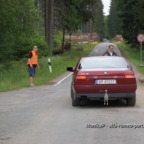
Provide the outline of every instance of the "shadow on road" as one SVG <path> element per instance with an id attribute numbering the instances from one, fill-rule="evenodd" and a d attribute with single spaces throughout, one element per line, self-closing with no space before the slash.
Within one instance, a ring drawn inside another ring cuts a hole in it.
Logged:
<path id="1" fill-rule="evenodd" d="M 80 103 L 80 107 L 83 108 L 108 108 L 106 107 L 111 108 L 115 108 L 124 107 L 128 107 L 127 104 L 126 100 L 121 100 L 113 101 L 109 101 L 109 105 L 107 106 L 105 106 L 103 101 L 97 101 L 99 100 L 95 101 L 93 101 L 87 100 L 89 101 L 81 100 Z"/>

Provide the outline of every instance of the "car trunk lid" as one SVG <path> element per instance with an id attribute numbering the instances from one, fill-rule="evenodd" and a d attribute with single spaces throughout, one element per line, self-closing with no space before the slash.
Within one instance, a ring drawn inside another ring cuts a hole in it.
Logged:
<path id="1" fill-rule="evenodd" d="M 122 89 L 120 90 L 125 89 L 127 88 L 122 88 L 122 85 L 133 84 L 135 83 L 135 77 L 133 71 L 132 71 L 128 69 L 122 69 L 118 70 L 96 70 L 82 70 L 78 71 L 75 81 L 75 84 L 78 85 L 83 85 L 84 87 L 84 89 L 82 88 L 85 92 L 87 87 L 89 92 L 90 91 L 91 93 L 100 92 L 104 92 L 104 90 L 109 90 L 107 91 L 112 92 Z M 127 91 L 122 91 L 125 92 Z"/>

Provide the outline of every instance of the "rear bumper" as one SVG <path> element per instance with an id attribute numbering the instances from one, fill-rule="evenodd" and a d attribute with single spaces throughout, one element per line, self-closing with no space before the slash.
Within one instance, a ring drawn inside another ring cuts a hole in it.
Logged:
<path id="1" fill-rule="evenodd" d="M 104 97 L 104 93 L 91 93 L 93 94 L 89 93 L 76 93 L 75 96 L 75 98 L 84 99 L 103 99 Z M 109 99 L 113 100 L 111 99 L 116 99 L 129 98 L 134 97 L 137 95 L 134 93 L 108 93 Z"/>
<path id="2" fill-rule="evenodd" d="M 91 85 L 78 85 L 72 86 L 72 87 L 76 93 L 83 93 L 81 94 L 86 93 L 91 93 L 89 94 L 94 93 L 99 93 L 101 94 L 105 92 L 106 89 L 109 93 L 135 93 L 135 92 L 137 88 L 136 84 L 123 84 L 121 85 L 93 85 L 95 86 Z"/>

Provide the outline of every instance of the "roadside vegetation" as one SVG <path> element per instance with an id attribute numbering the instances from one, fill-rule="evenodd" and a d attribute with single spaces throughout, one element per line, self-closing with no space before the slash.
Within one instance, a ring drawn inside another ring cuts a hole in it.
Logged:
<path id="1" fill-rule="evenodd" d="M 94 46 L 95 44 L 73 46 L 70 53 L 66 52 L 65 53 L 66 43 L 71 44 L 71 38 L 66 41 L 64 36 L 68 35 L 72 36 L 72 34 L 81 33 L 90 33 L 91 35 L 95 34 L 99 37 L 97 41 L 100 41 L 105 38 L 109 39 L 113 39 L 116 35 L 122 35 L 124 39 L 130 44 L 136 45 L 135 49 L 130 45 L 124 44 L 120 44 L 120 46 L 126 54 L 131 61 L 137 66 L 139 65 L 139 49 L 138 44 L 136 38 L 139 33 L 144 33 L 144 17 L 143 13 L 144 1 L 142 0 L 111 0 L 110 14 L 104 17 L 102 0 L 88 0 L 90 1 L 82 0 L 78 1 L 74 0 L 28 0 L 24 1 L 18 0 L 1 0 L 0 7 L 0 77 L 0 91 L 5 91 L 28 86 L 28 77 L 26 63 L 26 58 L 29 51 L 31 50 L 32 46 L 37 45 L 39 49 L 39 53 L 41 69 L 37 71 L 37 75 L 36 86 L 47 82 L 51 80 L 60 74 L 64 73 L 66 65 L 74 65 L 79 58 L 80 57 L 88 54 Z M 48 70 L 47 61 L 47 56 L 51 57 L 54 73 L 50 74 Z M 143 73 L 143 68 L 137 67 L 139 71 Z M 92 42 L 92 39 L 87 40 Z"/>
<path id="2" fill-rule="evenodd" d="M 74 0 L 27 0 L 24 1 L 20 0 L 1 0 L 0 5 L 0 91 L 4 91 L 11 90 L 24 87 L 28 87 L 28 77 L 26 61 L 27 61 L 27 55 L 34 45 L 37 45 L 39 49 L 38 53 L 39 53 L 41 69 L 37 71 L 36 82 L 35 84 L 38 85 L 46 83 L 64 72 L 65 72 L 66 66 L 70 65 L 74 65 L 80 57 L 88 54 L 93 48 L 96 45 L 94 44 L 73 46 L 70 53 L 65 51 L 68 47 L 66 44 L 71 44 L 71 39 L 65 41 L 65 36 L 68 35 L 77 34 L 78 30 L 81 33 L 96 33 L 102 40 L 104 23 L 103 18 L 104 20 L 102 1 L 100 0 L 88 0 L 90 1 L 82 0 L 78 1 Z M 54 71 L 51 75 L 48 69 L 47 58 L 50 57 L 52 61 L 53 71 Z M 87 40 L 92 43 L 91 39 Z M 69 45 L 69 49 L 72 48 Z"/>
<path id="3" fill-rule="evenodd" d="M 108 39 L 112 39 L 113 41 L 117 34 L 118 35 L 122 35 L 123 38 L 125 42 L 123 43 L 119 43 L 119 45 L 123 52 L 130 61 L 135 65 L 139 72 L 144 73 L 144 67 L 139 67 L 140 63 L 140 48 L 139 44 L 137 40 L 137 35 L 139 34 L 143 34 L 144 32 L 144 14 L 143 16 L 144 8 L 143 10 L 144 5 L 144 1 L 142 0 L 111 0 L 110 13 L 108 16 L 105 16 L 105 37 Z M 144 50 L 143 52 L 143 58 L 144 56 Z M 143 59 L 143 65 L 144 63 L 144 57 Z"/>
<path id="4" fill-rule="evenodd" d="M 130 44 L 137 45 L 137 35 L 142 33 L 143 35 L 144 31 L 144 14 L 143 16 L 144 10 L 144 0 L 111 0 L 110 13 L 109 15 L 105 17 L 105 37 L 109 39 L 113 39 L 116 35 L 122 35 L 125 41 Z"/>
<path id="5" fill-rule="evenodd" d="M 41 50 L 39 56 L 44 56 L 53 55 L 53 53 L 57 47 L 54 45 L 58 43 L 54 40 L 61 37 L 59 49 L 64 52 L 65 39 L 65 35 L 71 35 L 77 33 L 78 30 L 82 33 L 97 33 L 101 38 L 102 36 L 104 24 L 103 19 L 104 18 L 103 13 L 103 8 L 101 0 L 91 0 L 87 1 L 83 0 L 78 1 L 74 0 L 24 0 L 26 1 L 20 0 L 1 0 L 0 3 L 0 52 L 0 64 L 6 62 L 20 60 L 26 57 L 28 52 L 31 50 L 32 46 L 37 45 Z"/>
<path id="6" fill-rule="evenodd" d="M 140 63 L 140 51 L 138 46 L 135 47 L 129 44 L 123 43 L 117 43 L 124 54 L 131 62 L 135 65 L 139 72 L 144 74 L 144 67 L 139 67 Z M 143 52 L 143 66 L 144 64 L 144 50 Z"/>
<path id="7" fill-rule="evenodd" d="M 37 69 L 37 71 L 35 85 L 39 85 L 48 83 L 49 82 L 58 76 L 66 72 L 66 67 L 71 66 L 75 66 L 75 65 L 79 59 L 83 56 L 87 56 L 91 50 L 95 47 L 97 43 L 93 43 L 89 44 L 80 44 L 76 46 L 72 46 L 71 52 L 66 52 L 62 55 L 58 55 L 51 57 L 50 56 L 52 63 L 53 73 L 51 73 L 49 72 L 47 59 L 49 57 L 44 57 L 39 60 L 41 69 Z M 20 61 L 14 61 L 4 65 L 1 64 L 0 67 L 1 71 L 0 72 L 0 92 L 12 90 L 20 88 L 29 87 L 29 78 L 26 61 L 28 60 L 26 59 L 24 59 Z"/>

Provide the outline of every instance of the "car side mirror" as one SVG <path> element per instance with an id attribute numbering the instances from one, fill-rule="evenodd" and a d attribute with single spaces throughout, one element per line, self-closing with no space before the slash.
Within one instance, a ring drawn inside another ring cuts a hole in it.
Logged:
<path id="1" fill-rule="evenodd" d="M 67 67 L 67 71 L 74 72 L 74 71 L 73 67 Z"/>

